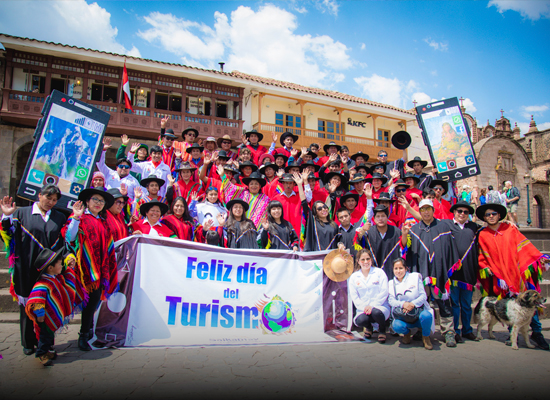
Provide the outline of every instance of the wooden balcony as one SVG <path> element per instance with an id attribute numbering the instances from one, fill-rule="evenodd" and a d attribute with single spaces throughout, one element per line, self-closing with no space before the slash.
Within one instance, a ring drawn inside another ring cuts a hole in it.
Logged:
<path id="1" fill-rule="evenodd" d="M 312 143 L 320 144 L 321 152 L 324 145 L 334 141 L 339 145 L 345 145 L 349 148 L 351 156 L 361 150 L 370 156 L 369 162 L 375 161 L 378 153 L 381 149 L 387 151 L 389 161 L 395 160 L 402 157 L 404 151 L 391 147 L 391 143 L 384 143 L 373 139 L 312 130 L 301 128 L 291 128 L 278 125 L 261 122 L 256 124 L 252 127 L 264 135 L 264 139 L 261 144 L 269 148 L 271 141 L 271 135 L 274 131 L 279 136 L 287 130 L 300 137 L 297 143 L 298 148 L 308 146 Z M 276 146 L 280 146 L 279 141 Z M 386 144 L 388 147 L 382 145 Z"/>
<path id="2" fill-rule="evenodd" d="M 111 117 L 107 129 L 107 135 L 119 135 L 126 134 L 130 137 L 155 140 L 159 136 L 161 119 L 168 115 L 170 118 L 165 127 L 173 129 L 177 136 L 186 128 L 194 128 L 198 130 L 202 139 L 211 136 L 218 138 L 227 134 L 234 140 L 240 143 L 242 131 L 243 121 L 209 116 L 175 112 L 151 108 L 134 107 L 135 113 L 132 113 L 120 104 L 80 99 L 84 102 L 109 113 Z M 2 108 L 0 112 L 0 118 L 7 122 L 34 127 L 41 117 L 41 112 L 46 96 L 45 94 L 38 94 L 7 89 L 3 89 Z"/>

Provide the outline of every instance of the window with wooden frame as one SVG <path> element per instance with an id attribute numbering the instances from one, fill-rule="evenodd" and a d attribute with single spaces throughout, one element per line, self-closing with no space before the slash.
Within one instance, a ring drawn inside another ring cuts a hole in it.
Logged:
<path id="1" fill-rule="evenodd" d="M 300 115 L 288 114 L 289 113 L 276 112 L 275 115 L 275 124 L 281 126 L 286 127 L 301 128 L 302 126 L 301 121 L 301 117 Z"/>
<path id="2" fill-rule="evenodd" d="M 344 123 L 340 123 L 333 121 L 321 119 L 318 119 L 318 132 L 324 132 L 324 134 L 320 133 L 319 136 L 327 139 L 336 140 L 335 135 L 340 135 L 344 133 Z"/>
<path id="3" fill-rule="evenodd" d="M 377 137 L 378 143 L 377 142 L 378 147 L 389 147 L 389 143 L 391 135 L 389 130 L 378 129 L 378 133 Z"/>

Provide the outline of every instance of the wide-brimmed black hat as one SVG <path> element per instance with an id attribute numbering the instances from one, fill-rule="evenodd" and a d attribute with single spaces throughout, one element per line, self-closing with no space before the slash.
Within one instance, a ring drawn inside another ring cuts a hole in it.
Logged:
<path id="1" fill-rule="evenodd" d="M 310 173 L 307 178 L 309 181 L 309 179 L 320 180 L 320 177 L 316 176 L 314 173 Z"/>
<path id="2" fill-rule="evenodd" d="M 361 183 L 366 181 L 367 178 L 360 174 L 356 174 L 352 179 L 348 181 L 349 186 L 350 185 L 353 185 L 357 183 Z"/>
<path id="3" fill-rule="evenodd" d="M 119 188 L 112 188 L 108 190 L 107 189 L 107 193 L 111 194 L 115 200 L 121 198 L 125 198 L 123 199 L 128 200 L 129 196 L 125 195 L 124 195 L 121 193 Z"/>
<path id="4" fill-rule="evenodd" d="M 219 150 L 218 153 L 218 158 L 222 160 L 229 160 L 230 158 L 225 150 Z"/>
<path id="5" fill-rule="evenodd" d="M 446 181 L 442 180 L 435 179 L 430 182 L 429 187 L 433 189 L 436 185 L 440 185 L 442 186 L 444 190 L 443 195 L 444 195 L 447 193 L 448 189 L 448 184 Z"/>
<path id="6" fill-rule="evenodd" d="M 389 210 L 387 206 L 379 204 L 377 204 L 375 208 L 373 210 L 373 216 L 376 215 L 377 212 L 383 212 L 387 215 L 385 216 L 389 216 Z"/>
<path id="7" fill-rule="evenodd" d="M 429 162 L 422 160 L 418 155 L 411 160 L 407 162 L 407 165 L 411 168 L 413 168 L 413 164 L 416 162 L 420 162 L 422 166 L 422 168 L 425 168 Z"/>
<path id="8" fill-rule="evenodd" d="M 278 166 L 269 160 L 265 162 L 259 169 L 260 172 L 265 175 L 265 171 L 268 167 L 272 168 L 275 172 L 278 170 Z"/>
<path id="9" fill-rule="evenodd" d="M 309 166 L 314 167 L 315 172 L 318 172 L 320 170 L 320 166 L 316 164 L 312 161 L 307 161 L 309 162 L 303 162 L 301 165 L 303 170 L 305 170 L 305 168 Z"/>
<path id="10" fill-rule="evenodd" d="M 343 205 L 347 199 L 352 198 L 356 200 L 357 203 L 359 200 L 359 194 L 350 192 L 347 192 L 347 193 L 340 197 L 340 204 Z"/>
<path id="11" fill-rule="evenodd" d="M 452 206 L 450 208 L 450 212 L 454 213 L 455 209 L 459 208 L 460 207 L 467 208 L 469 211 L 470 215 L 473 215 L 474 213 L 475 212 L 473 207 L 467 202 L 463 200 L 460 200 Z"/>
<path id="12" fill-rule="evenodd" d="M 39 275 L 38 274 L 37 281 L 46 270 L 48 266 L 54 263 L 61 257 L 64 250 L 64 246 L 62 248 L 56 251 L 55 252 L 48 248 L 44 248 L 39 254 L 34 263 L 34 268 L 38 271 Z"/>
<path id="13" fill-rule="evenodd" d="M 308 155 L 312 157 L 312 159 L 314 159 L 318 157 L 319 156 L 310 149 L 312 148 L 308 148 L 307 154 L 306 152 L 305 155 Z"/>
<path id="14" fill-rule="evenodd" d="M 405 131 L 402 130 L 397 132 L 392 135 L 392 139 L 391 140 L 394 147 L 401 150 L 407 149 L 411 144 L 412 143 L 412 139 L 409 133 Z"/>
<path id="15" fill-rule="evenodd" d="M 405 180 L 399 179 L 393 184 L 395 187 L 400 186 L 406 186 L 408 189 L 409 185 L 403 181 Z"/>
<path id="16" fill-rule="evenodd" d="M 128 163 L 129 166 L 132 167 L 132 162 L 127 158 L 120 158 L 116 160 L 116 165 L 118 168 L 119 164 L 120 164 L 124 162 Z"/>
<path id="17" fill-rule="evenodd" d="M 241 171 L 241 174 L 243 168 L 248 166 L 252 168 L 252 172 L 257 171 L 259 167 L 250 161 L 246 161 L 241 163 L 240 163 L 239 167 L 239 171 Z"/>
<path id="18" fill-rule="evenodd" d="M 342 174 L 338 172 L 330 172 L 326 174 L 325 175 L 324 183 L 327 184 L 329 183 L 332 178 L 332 177 L 337 176 L 341 178 L 341 183 L 339 187 L 342 187 L 348 184 L 348 178 Z"/>
<path id="19" fill-rule="evenodd" d="M 154 206 L 159 206 L 161 212 L 161 216 L 165 215 L 168 211 L 170 207 L 166 204 L 157 200 L 154 200 L 149 202 L 145 203 L 140 206 L 140 214 L 145 217 L 148 211 Z"/>
<path id="20" fill-rule="evenodd" d="M 249 177 L 243 178 L 241 180 L 244 184 L 248 186 L 251 181 L 254 180 L 258 181 L 260 183 L 261 187 L 264 187 L 267 183 L 263 176 L 260 172 L 256 171 L 254 171 Z"/>
<path id="21" fill-rule="evenodd" d="M 230 211 L 235 204 L 241 204 L 244 210 L 244 214 L 245 213 L 247 212 L 249 208 L 249 204 L 243 200 L 239 198 L 236 198 L 226 203 L 226 209 Z"/>
<path id="22" fill-rule="evenodd" d="M 262 141 L 264 137 L 263 134 L 262 134 L 255 129 L 252 130 L 247 132 L 245 132 L 245 136 L 248 140 L 250 135 L 251 134 L 255 134 L 257 135 L 259 139 L 258 142 L 260 142 Z"/>
<path id="23" fill-rule="evenodd" d="M 373 202 L 378 203 L 381 201 L 388 201 L 392 203 L 393 203 L 397 200 L 391 198 L 387 192 L 383 192 L 379 194 L 379 198 L 373 198 Z"/>
<path id="24" fill-rule="evenodd" d="M 282 153 L 276 153 L 278 154 L 273 154 L 274 160 L 275 160 L 279 157 L 283 157 L 284 159 L 284 163 L 286 164 L 289 158 L 289 157 Z"/>
<path id="25" fill-rule="evenodd" d="M 290 164 L 289 164 L 284 168 L 286 173 L 289 173 L 290 169 L 291 168 L 296 167 L 294 168 L 299 168 L 299 171 L 302 172 L 304 167 L 302 166 L 304 165 L 300 165 L 295 162 L 294 162 Z"/>
<path id="26" fill-rule="evenodd" d="M 419 178 L 413 174 L 415 173 L 409 172 L 405 174 L 403 179 L 411 178 L 416 181 L 417 185 L 420 181 L 420 178 Z"/>
<path id="27" fill-rule="evenodd" d="M 293 133 L 289 131 L 285 131 L 281 136 L 280 139 L 280 143 L 283 147 L 284 145 L 284 140 L 289 137 L 292 137 L 294 144 L 299 138 L 299 136 L 294 134 Z"/>
<path id="28" fill-rule="evenodd" d="M 338 152 L 341 150 L 341 146 L 337 144 L 334 142 L 330 142 L 330 143 L 323 146 L 324 153 L 325 152 L 328 156 L 328 149 L 331 147 L 336 147 Z"/>
<path id="29" fill-rule="evenodd" d="M 292 174 L 288 173 L 284 173 L 280 179 L 279 177 L 279 182 L 293 182 L 295 183 L 294 179 Z"/>
<path id="30" fill-rule="evenodd" d="M 480 206 L 476 209 L 475 213 L 477 217 L 478 218 L 483 221 L 485 221 L 485 214 L 488 209 L 490 209 L 494 210 L 499 213 L 500 217 L 499 216 L 499 221 L 503 220 L 506 216 L 507 215 L 507 211 L 506 207 L 501 204 L 495 203 L 487 203 L 485 204 Z"/>
<path id="31" fill-rule="evenodd" d="M 191 151 L 194 149 L 199 149 L 201 153 L 204 149 L 205 148 L 197 143 L 193 143 L 191 146 L 187 147 L 185 151 L 189 154 L 191 154 Z"/>
<path id="32" fill-rule="evenodd" d="M 374 179 L 378 179 L 382 180 L 382 185 L 386 184 L 388 180 L 388 179 L 385 175 L 378 173 L 373 173 L 371 177 L 367 178 L 366 177 L 366 181 L 372 184 L 373 180 Z"/>
<path id="33" fill-rule="evenodd" d="M 186 162 L 181 162 L 178 168 L 173 171 L 175 172 L 179 172 L 185 170 L 189 170 L 193 172 L 198 169 L 189 163 L 190 162 L 184 161 Z"/>
<path id="34" fill-rule="evenodd" d="M 166 129 L 163 136 L 166 137 L 170 138 L 170 139 L 174 140 L 178 137 L 174 134 L 174 132 L 173 130 L 169 128 L 170 129 Z"/>
<path id="35" fill-rule="evenodd" d="M 222 167 L 227 171 L 231 171 L 234 175 L 239 175 L 240 173 L 240 171 L 236 169 L 233 165 L 234 164 L 226 164 Z"/>
<path id="36" fill-rule="evenodd" d="M 105 205 L 103 210 L 107 210 L 114 204 L 114 200 L 113 196 L 104 190 L 92 188 L 89 188 L 82 191 L 78 196 L 78 200 L 83 202 L 85 204 L 92 196 L 96 194 L 102 196 L 105 201 Z"/>
<path id="37" fill-rule="evenodd" d="M 146 178 L 141 180 L 140 183 L 141 186 L 147 188 L 147 185 L 152 182 L 157 182 L 160 188 L 165 184 L 165 180 L 162 179 L 153 174 L 151 174 Z M 181 165 L 180 164 L 180 169 L 185 169 L 181 167 Z"/>
<path id="38" fill-rule="evenodd" d="M 372 172 L 371 170 L 366 164 L 362 163 L 357 165 L 354 168 L 357 172 L 359 169 L 363 169 L 368 173 L 366 174 L 370 174 Z"/>
<path id="39" fill-rule="evenodd" d="M 383 169 L 385 172 L 386 168 L 386 164 L 382 163 L 378 162 L 380 163 L 375 163 L 375 164 L 371 166 L 371 173 L 374 173 L 375 169 L 375 168 L 379 167 Z"/>
<path id="40" fill-rule="evenodd" d="M 182 137 L 185 138 L 185 135 L 189 132 L 190 132 L 194 133 L 195 139 L 199 136 L 199 133 L 197 129 L 193 128 L 186 128 L 182 133 Z"/>
<path id="41" fill-rule="evenodd" d="M 350 158 L 355 162 L 357 157 L 362 156 L 364 158 L 365 162 L 367 162 L 369 158 L 370 158 L 368 154 L 361 152 L 363 151 L 358 151 L 358 152 L 351 156 Z"/>

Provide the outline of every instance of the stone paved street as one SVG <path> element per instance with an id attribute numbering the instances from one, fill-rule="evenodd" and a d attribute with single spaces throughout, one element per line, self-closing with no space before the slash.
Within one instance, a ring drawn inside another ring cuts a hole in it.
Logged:
<path id="1" fill-rule="evenodd" d="M 520 338 L 520 349 L 515 351 L 503 344 L 507 333 L 499 326 L 496 341 L 486 339 L 479 343 L 468 341 L 454 349 L 447 348 L 440 340 L 440 335 L 436 332 L 433 351 L 424 350 L 419 341 L 404 347 L 392 336 L 385 345 L 375 343 L 334 343 L 318 345 L 298 345 L 204 348 L 140 349 L 109 349 L 85 353 L 78 350 L 76 343 L 78 325 L 71 325 L 66 333 L 58 334 L 56 346 L 59 356 L 52 367 L 44 367 L 32 356 L 24 356 L 20 347 L 18 324 L 0 324 L 0 391 L 2 399 L 34 399 L 95 398 L 112 399 L 193 398 L 287 398 L 369 397 L 385 394 L 387 398 L 403 397 L 429 399 L 475 398 L 480 399 L 548 399 L 550 387 L 550 352 L 538 349 L 528 349 Z M 550 321 L 544 320 L 545 336 L 550 339 Z"/>

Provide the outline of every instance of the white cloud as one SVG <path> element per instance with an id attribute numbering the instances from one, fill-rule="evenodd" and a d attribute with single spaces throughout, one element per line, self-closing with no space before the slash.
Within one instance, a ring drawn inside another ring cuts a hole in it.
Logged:
<path id="1" fill-rule="evenodd" d="M 425 42 L 436 51 L 448 51 L 448 44 L 446 43 L 441 42 L 437 42 L 429 37 L 422 40 Z"/>
<path id="2" fill-rule="evenodd" d="M 530 122 L 518 122 L 517 124 L 520 129 L 520 132 L 522 136 L 526 134 L 529 130 Z M 550 129 L 550 122 L 546 122 L 542 123 L 537 123 L 537 129 L 540 131 L 547 130 L 545 129 Z"/>
<path id="3" fill-rule="evenodd" d="M 366 48 L 366 44 L 365 43 L 361 43 L 360 49 L 363 50 L 367 49 Z"/>
<path id="4" fill-rule="evenodd" d="M 520 13 L 522 17 L 535 21 L 541 18 L 550 18 L 550 2 L 546 1 L 515 0 L 492 0 L 488 2 L 488 7 L 496 6 L 498 12 L 502 14 L 506 11 L 510 10 L 515 11 Z"/>
<path id="5" fill-rule="evenodd" d="M 462 104 L 466 108 L 466 112 L 469 114 L 471 114 L 477 111 L 477 109 L 474 105 L 473 101 L 471 99 L 467 98 L 465 98 Z"/>
<path id="6" fill-rule="evenodd" d="M 0 31 L 11 35 L 27 37 L 66 44 L 98 50 L 140 57 L 140 52 L 134 45 L 130 50 L 117 41 L 118 29 L 112 26 L 110 21 L 111 15 L 106 9 L 101 7 L 96 3 L 89 4 L 83 0 L 73 0 L 75 1 L 53 2 L 20 1 L 14 2 L 0 2 Z"/>
<path id="7" fill-rule="evenodd" d="M 337 17 L 339 9 L 339 5 L 337 1 L 333 0 L 318 0 L 314 3 L 316 4 L 316 8 L 320 10 L 322 13 L 327 12 Z"/>
<path id="8" fill-rule="evenodd" d="M 438 75 L 437 70 L 432 70 L 434 71 L 430 71 L 430 74 L 433 76 L 437 76 Z"/>
<path id="9" fill-rule="evenodd" d="M 534 105 L 530 106 L 522 106 L 521 109 L 521 115 L 526 119 L 530 119 L 531 115 L 538 116 L 543 116 L 545 111 L 549 109 L 548 105 Z"/>
<path id="10" fill-rule="evenodd" d="M 430 103 L 435 101 L 438 99 L 432 98 L 427 94 L 423 92 L 416 92 L 411 96 L 412 100 L 417 102 L 417 105 L 422 105 Z"/>
<path id="11" fill-rule="evenodd" d="M 366 77 L 362 76 L 354 79 L 357 84 L 361 87 L 362 95 L 368 99 L 397 107 L 408 108 L 410 107 L 410 93 L 418 88 L 418 84 L 413 80 L 407 82 L 403 82 L 396 78 L 387 78 L 374 74 L 370 77 Z"/>
<path id="12" fill-rule="evenodd" d="M 183 61 L 189 65 L 204 65 L 208 68 L 217 68 L 217 62 L 226 61 L 226 71 L 237 70 L 247 73 L 289 81 L 311 86 L 327 87 L 346 78 L 340 71 L 350 68 L 353 64 L 348 54 L 350 48 L 328 36 L 298 35 L 294 33 L 298 26 L 297 19 L 294 14 L 268 3 L 255 11 L 248 7 L 240 6 L 228 16 L 223 13 L 215 12 L 213 27 L 201 23 L 183 19 L 170 14 L 152 13 L 144 19 L 151 27 L 143 31 L 138 31 L 138 35 L 149 42 L 158 44 L 165 49 L 182 57 Z"/>

